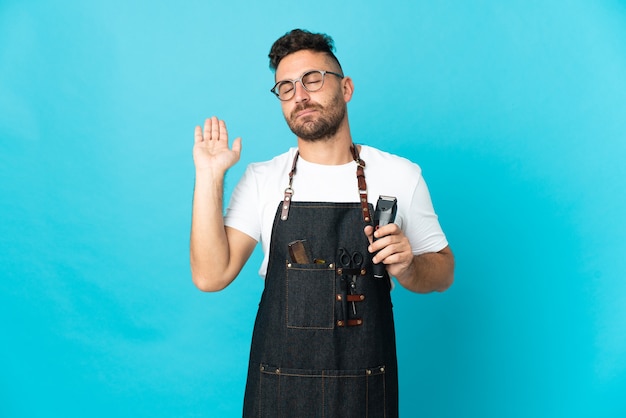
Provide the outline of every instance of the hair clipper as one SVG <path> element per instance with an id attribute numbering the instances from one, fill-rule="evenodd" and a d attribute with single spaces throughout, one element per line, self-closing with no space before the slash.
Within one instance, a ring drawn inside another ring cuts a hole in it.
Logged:
<path id="1" fill-rule="evenodd" d="M 374 230 L 376 230 L 380 227 L 394 222 L 397 211 L 397 201 L 396 197 L 380 195 L 375 210 L 373 224 Z M 384 278 L 386 270 L 385 264 L 381 263 L 373 264 L 373 273 L 375 278 Z"/>

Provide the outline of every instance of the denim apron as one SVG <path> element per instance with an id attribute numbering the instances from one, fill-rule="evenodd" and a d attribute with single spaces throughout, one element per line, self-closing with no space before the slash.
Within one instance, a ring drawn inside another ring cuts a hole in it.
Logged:
<path id="1" fill-rule="evenodd" d="M 370 222 L 371 204 L 367 203 L 365 180 L 363 173 L 364 164 L 353 146 L 353 153 L 358 166 L 360 203 L 291 202 L 292 187 L 287 187 L 285 200 L 278 206 L 273 225 L 267 274 L 254 328 L 244 403 L 243 417 L 324 417 L 331 418 L 398 417 L 398 391 L 395 337 L 389 278 L 375 279 L 372 274 L 372 259 L 367 249 L 369 242 L 362 229 Z M 291 260 L 287 245 L 297 240 L 306 240 L 312 260 L 305 264 L 298 264 Z M 290 186 L 296 166 L 297 154 L 290 175 Z"/>

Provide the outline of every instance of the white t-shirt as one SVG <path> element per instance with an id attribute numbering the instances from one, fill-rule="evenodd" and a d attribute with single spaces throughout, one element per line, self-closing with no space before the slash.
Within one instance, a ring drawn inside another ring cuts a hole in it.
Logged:
<path id="1" fill-rule="evenodd" d="M 379 195 L 393 196 L 397 198 L 398 208 L 395 223 L 399 225 L 410 241 L 414 255 L 442 250 L 448 243 L 435 214 L 427 186 L 421 174 L 421 168 L 407 159 L 367 146 L 361 145 L 360 157 L 366 164 L 364 171 L 367 184 L 368 200 L 375 208 Z M 272 226 L 278 205 L 282 201 L 289 182 L 288 176 L 297 148 L 293 148 L 269 161 L 250 164 L 233 192 L 225 217 L 225 225 L 237 229 L 261 243 L 264 255 L 259 274 L 264 278 L 267 269 Z M 359 202 L 358 185 L 356 175 L 357 164 L 353 161 L 342 165 L 321 165 L 308 162 L 300 156 L 297 163 L 297 169 L 293 179 L 293 201 L 310 202 Z"/>

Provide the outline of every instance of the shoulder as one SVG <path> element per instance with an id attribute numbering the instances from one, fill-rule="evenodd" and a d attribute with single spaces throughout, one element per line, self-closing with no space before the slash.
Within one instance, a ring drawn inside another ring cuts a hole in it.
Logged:
<path id="1" fill-rule="evenodd" d="M 290 168 L 293 162 L 297 148 L 293 147 L 287 151 L 271 159 L 266 161 L 250 163 L 247 169 L 252 172 L 256 174 L 262 175 L 262 174 L 275 172 L 284 168 L 285 167 Z"/>
<path id="2" fill-rule="evenodd" d="M 289 150 L 267 161 L 255 162 L 248 164 L 244 177 L 245 179 L 254 181 L 258 183 L 271 183 L 282 180 L 285 183 L 292 164 L 297 148 L 290 148 Z"/>
<path id="3" fill-rule="evenodd" d="M 399 217 L 401 219 L 407 217 L 414 197 L 418 191 L 422 189 L 425 185 L 420 166 L 406 158 L 393 154 L 368 146 L 362 146 L 361 151 L 361 156 L 365 163 L 365 175 L 369 196 L 370 203 L 375 204 L 378 196 L 383 195 L 396 197 L 398 201 Z"/>
<path id="4" fill-rule="evenodd" d="M 374 170 L 377 172 L 382 171 L 394 176 L 403 175 L 407 175 L 412 177 L 417 176 L 421 176 L 421 167 L 417 164 L 406 158 L 366 145 L 361 145 L 361 151 L 360 156 L 365 161 L 366 169 Z"/>

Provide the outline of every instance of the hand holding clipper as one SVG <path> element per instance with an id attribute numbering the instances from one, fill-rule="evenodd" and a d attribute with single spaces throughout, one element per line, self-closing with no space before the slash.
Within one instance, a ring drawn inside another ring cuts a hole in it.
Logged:
<path id="1" fill-rule="evenodd" d="M 394 197 L 381 195 L 378 199 L 374 215 L 373 227 L 375 232 L 380 227 L 394 222 L 397 211 L 397 199 Z M 386 270 L 384 263 L 373 264 L 374 278 L 384 278 Z M 373 239 L 376 240 L 375 236 Z"/>

